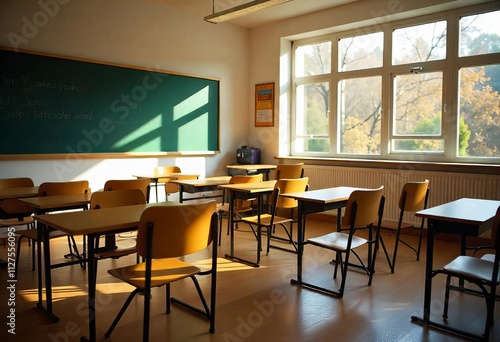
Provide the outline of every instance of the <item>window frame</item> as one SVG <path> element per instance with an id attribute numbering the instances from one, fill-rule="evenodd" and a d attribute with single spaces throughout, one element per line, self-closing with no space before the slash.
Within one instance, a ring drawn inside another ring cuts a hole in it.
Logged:
<path id="1" fill-rule="evenodd" d="M 290 124 L 290 156 L 335 159 L 400 160 L 411 160 L 425 162 L 500 164 L 500 157 L 462 157 L 458 155 L 458 127 L 460 86 L 459 79 L 460 68 L 497 64 L 500 60 L 500 53 L 495 53 L 472 56 L 459 57 L 459 36 L 460 18 L 464 16 L 486 13 L 498 10 L 495 6 L 479 9 L 473 7 L 463 8 L 392 22 L 388 22 L 382 27 L 362 27 L 352 30 L 335 32 L 325 35 L 292 41 L 291 51 L 291 74 L 292 78 Z M 394 136 L 392 127 L 393 117 L 394 76 L 409 74 L 409 68 L 417 64 L 425 64 L 424 72 L 440 71 L 443 75 L 442 94 L 442 100 L 441 135 L 432 138 L 444 140 L 444 152 L 400 151 L 392 151 L 392 143 Z M 382 76 L 382 106 L 380 155 L 348 154 L 339 152 L 339 130 L 340 121 L 337 97 L 339 83 L 345 79 L 357 77 L 367 77 L 377 75 Z M 296 90 L 297 86 L 317 82 L 330 82 L 329 102 L 330 144 L 330 152 L 301 152 L 295 151 L 296 128 L 297 124 L 295 118 Z M 446 51 L 446 58 L 442 60 L 435 60 L 427 62 L 392 65 L 392 32 L 396 29 L 445 20 L 447 24 Z M 384 39 L 383 66 L 379 68 L 345 71 L 340 72 L 338 62 L 338 43 L 341 39 L 368 34 L 383 31 Z M 331 73 L 312 76 L 296 77 L 294 62 L 296 47 L 323 42 L 327 40 L 331 41 L 332 52 L 331 61 Z"/>

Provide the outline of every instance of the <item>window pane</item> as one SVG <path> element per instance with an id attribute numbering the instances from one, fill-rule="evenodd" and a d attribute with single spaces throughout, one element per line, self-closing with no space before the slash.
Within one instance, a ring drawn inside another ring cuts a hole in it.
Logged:
<path id="1" fill-rule="evenodd" d="M 423 62 L 427 61 L 440 60 L 446 58 L 446 21 L 438 22 L 394 30 L 393 35 L 393 41 L 392 50 L 393 56 L 392 60 L 394 65 L 418 62 Z"/>
<path id="2" fill-rule="evenodd" d="M 458 155 L 463 157 L 467 156 L 474 157 L 500 157 L 500 100 L 499 96 L 500 86 L 500 64 L 495 65 L 464 68 L 460 70 L 460 89 L 459 136 Z"/>
<path id="3" fill-rule="evenodd" d="M 339 106 L 341 138 L 340 141 L 340 153 L 366 154 L 373 155 L 380 154 L 381 110 L 381 93 L 382 79 L 380 76 L 349 79 L 341 81 L 339 85 Z"/>
<path id="4" fill-rule="evenodd" d="M 460 21 L 460 56 L 469 56 L 499 52 L 500 52 L 500 11 L 463 17 Z"/>
<path id="5" fill-rule="evenodd" d="M 370 34 L 342 39 L 339 42 L 339 71 L 347 71 L 380 67 L 383 65 L 383 32 Z"/>
<path id="6" fill-rule="evenodd" d="M 331 42 L 323 42 L 323 43 L 301 46 L 296 49 L 295 56 L 295 72 L 297 77 L 316 75 L 327 74 L 331 72 Z"/>
<path id="7" fill-rule="evenodd" d="M 438 139 L 393 139 L 393 146 L 392 150 L 396 152 L 444 152 L 444 140 Z"/>
<path id="8" fill-rule="evenodd" d="M 434 72 L 430 73 L 414 74 L 397 76 L 394 80 L 394 88 L 395 112 L 393 118 L 393 135 L 429 136 L 441 134 L 442 94 L 442 72 Z"/>
<path id="9" fill-rule="evenodd" d="M 325 152 L 329 152 L 329 82 L 322 82 L 298 86 L 296 92 L 296 135 L 301 139 L 297 139 L 295 147 L 296 151 Z"/>

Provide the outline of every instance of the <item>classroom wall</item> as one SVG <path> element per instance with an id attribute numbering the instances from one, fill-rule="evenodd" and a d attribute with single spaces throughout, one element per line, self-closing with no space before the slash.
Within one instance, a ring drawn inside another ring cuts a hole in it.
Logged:
<path id="1" fill-rule="evenodd" d="M 292 39 L 369 25 L 382 25 L 387 21 L 436 12 L 451 8 L 489 1 L 477 0 L 362 0 L 336 8 L 318 12 L 251 29 L 246 29 L 227 23 L 214 25 L 155 0 L 23 0 L 0 0 L 0 45 L 11 46 L 8 33 L 27 36 L 20 48 L 117 63 L 159 68 L 171 71 L 220 78 L 220 154 L 206 157 L 163 158 L 91 159 L 80 160 L 76 157 L 64 160 L 0 161 L 0 177 L 29 176 L 37 183 L 48 180 L 89 179 L 93 188 L 99 188 L 107 178 L 128 178 L 134 173 L 149 172 L 157 165 L 180 165 L 184 171 L 210 176 L 226 174 L 225 164 L 235 163 L 235 149 L 245 144 L 262 148 L 262 163 L 276 163 L 275 157 L 285 155 L 288 151 L 290 88 L 288 68 L 290 61 L 290 48 Z M 255 84 L 276 82 L 275 127 L 255 127 L 254 98 Z M 198 6 L 205 6 L 208 13 L 212 12 L 211 1 L 200 1 Z M 31 32 L 24 26 L 35 21 L 41 21 Z"/>
<path id="2" fill-rule="evenodd" d="M 12 47 L 12 42 L 19 48 L 108 62 L 155 68 L 176 72 L 216 78 L 220 78 L 220 153 L 213 156 L 204 157 L 166 158 L 88 159 L 80 159 L 76 156 L 68 159 L 56 160 L 0 161 L 0 177 L 29 176 L 36 182 L 88 179 L 93 189 L 99 189 L 108 178 L 130 178 L 133 173 L 151 172 L 156 165 L 180 165 L 183 171 L 209 176 L 226 174 L 225 164 L 235 162 L 235 148 L 247 143 L 248 128 L 245 124 L 247 116 L 249 73 L 249 30 L 231 25 L 215 25 L 204 22 L 202 18 L 191 16 L 174 8 L 167 7 L 159 1 L 131 0 L 22 0 L 0 0 L 0 45 Z M 210 1 L 200 2 L 200 6 L 205 6 L 208 14 L 212 10 Z M 21 126 L 18 139 L 23 139 Z"/>
<path id="3" fill-rule="evenodd" d="M 383 26 L 387 22 L 440 12 L 446 10 L 487 2 L 492 2 L 492 0 L 421 0 L 417 1 L 407 0 L 361 0 L 349 4 L 281 21 L 255 28 L 250 31 L 250 87 L 260 83 L 275 82 L 277 95 L 276 100 L 276 108 L 275 126 L 271 128 L 254 128 L 254 113 L 250 112 L 249 123 L 249 140 L 253 145 L 263 148 L 263 159 L 270 162 L 277 156 L 287 156 L 289 152 L 290 120 L 290 94 L 291 88 L 289 71 L 291 44 L 293 40 L 366 27 L 378 28 Z M 253 108 L 253 95 L 250 99 L 249 107 Z"/>

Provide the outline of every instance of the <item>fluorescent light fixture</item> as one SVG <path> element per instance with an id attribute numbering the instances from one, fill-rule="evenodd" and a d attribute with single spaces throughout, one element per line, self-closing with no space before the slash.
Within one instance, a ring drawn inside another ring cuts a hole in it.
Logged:
<path id="1" fill-rule="evenodd" d="M 229 9 L 214 13 L 205 17 L 204 16 L 204 20 L 211 23 L 218 23 L 230 20 L 253 13 L 263 9 L 293 1 L 294 0 L 255 0 L 244 4 L 230 8 Z"/>

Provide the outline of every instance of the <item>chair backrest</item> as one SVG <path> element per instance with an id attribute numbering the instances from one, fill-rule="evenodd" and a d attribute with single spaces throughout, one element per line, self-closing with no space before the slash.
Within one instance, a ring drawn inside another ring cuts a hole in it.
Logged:
<path id="1" fill-rule="evenodd" d="M 164 173 L 181 173 L 181 171 L 180 167 L 176 166 L 156 166 L 154 170 L 155 174 L 159 174 L 160 175 Z"/>
<path id="2" fill-rule="evenodd" d="M 379 189 L 371 189 L 357 190 L 351 193 L 346 206 L 345 213 L 342 220 L 342 226 L 359 227 L 365 227 L 377 222 L 377 218 L 380 219 L 383 211 L 383 185 Z"/>
<path id="3" fill-rule="evenodd" d="M 47 182 L 43 183 L 39 186 L 38 195 L 40 197 L 45 196 L 64 195 L 68 195 L 85 193 L 90 192 L 89 184 L 87 180 L 83 180 L 79 181 L 59 182 Z"/>
<path id="4" fill-rule="evenodd" d="M 0 189 L 10 188 L 21 187 L 30 187 L 34 186 L 34 183 L 32 179 L 27 177 L 20 177 L 18 178 L 8 178 L 0 179 Z"/>
<path id="5" fill-rule="evenodd" d="M 21 220 L 24 217 L 31 215 L 33 212 L 33 208 L 30 206 L 18 200 L 18 199 L 13 198 L 11 199 L 5 199 L 0 201 L 0 219 L 6 219 L 15 217 Z M 0 189 L 23 187 L 30 187 L 34 186 L 33 180 L 31 178 L 23 177 L 17 178 L 10 178 L 0 179 Z"/>
<path id="6" fill-rule="evenodd" d="M 194 253 L 204 249 L 211 244 L 217 231 L 218 227 L 216 215 L 216 201 L 211 201 L 198 204 L 161 206 L 157 206 L 146 208 L 142 214 L 138 228 L 137 243 L 137 251 L 140 256 L 147 257 L 148 231 L 151 235 L 151 255 L 152 259 L 177 257 Z M 215 220 L 211 219 L 215 213 Z"/>
<path id="7" fill-rule="evenodd" d="M 275 170 L 275 180 L 284 179 L 303 178 L 304 170 L 304 164 L 302 163 L 298 163 L 294 164 L 278 164 Z"/>
<path id="8" fill-rule="evenodd" d="M 427 204 L 428 195 L 429 189 L 429 180 L 426 180 L 422 182 L 412 182 L 406 183 L 403 187 L 400 198 L 399 204 L 399 208 L 404 211 L 413 212 L 426 208 Z"/>
<path id="9" fill-rule="evenodd" d="M 91 197 L 90 206 L 90 210 L 97 209 L 101 209 L 108 208 L 131 205 L 140 204 L 145 204 L 146 200 L 143 192 L 139 189 L 128 189 L 124 190 L 104 191 L 98 191 L 93 193 Z"/>
<path id="10" fill-rule="evenodd" d="M 144 195 L 146 202 L 149 202 L 150 189 L 150 185 L 151 181 L 150 178 L 138 178 L 140 179 L 110 180 L 106 181 L 104 187 L 104 191 L 126 190 L 131 189 L 138 189 L 142 191 Z"/>
<path id="11" fill-rule="evenodd" d="M 499 235 L 500 227 L 500 205 L 497 210 L 496 215 L 493 222 L 491 230 L 491 247 L 497 251 L 497 255 L 500 251 L 500 233 Z"/>
<path id="12" fill-rule="evenodd" d="M 182 172 L 179 166 L 158 166 L 156 167 L 155 168 L 155 174 L 159 175 L 169 173 L 180 173 Z M 165 183 L 165 192 L 167 196 L 171 194 L 175 193 L 179 191 L 179 188 L 177 184 L 168 183 L 170 179 L 171 178 L 160 178 L 158 183 Z M 179 177 L 176 179 L 197 179 L 197 176 L 196 178 L 192 176 L 191 177 L 187 176 L 185 177 Z"/>
<path id="13" fill-rule="evenodd" d="M 278 180 L 274 187 L 280 189 L 279 193 L 280 195 L 288 193 L 301 192 L 307 191 L 308 187 L 308 183 L 309 177 L 302 177 L 304 178 L 288 179 L 282 179 Z M 277 205 L 276 205 L 278 209 L 285 209 L 296 208 L 298 205 L 298 201 L 292 198 L 279 196 L 277 200 Z"/>

